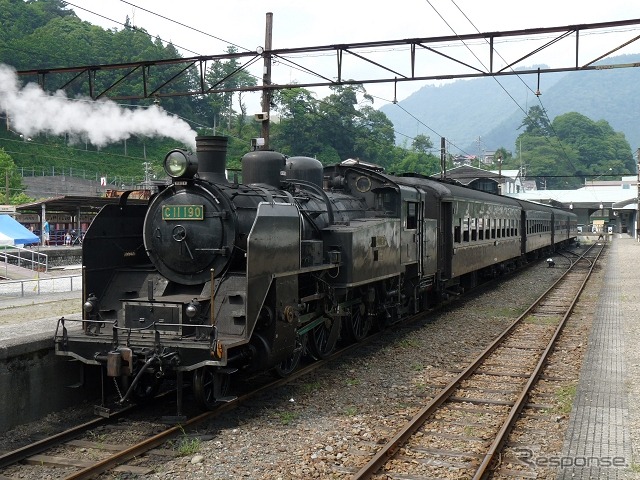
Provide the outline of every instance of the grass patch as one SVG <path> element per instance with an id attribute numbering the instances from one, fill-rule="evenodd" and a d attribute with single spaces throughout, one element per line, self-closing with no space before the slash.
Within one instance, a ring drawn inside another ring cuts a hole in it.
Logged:
<path id="1" fill-rule="evenodd" d="M 312 393 L 316 391 L 320 388 L 320 382 L 309 382 L 311 383 L 307 383 L 303 384 L 302 388 L 305 394 L 306 393 Z"/>
<path id="2" fill-rule="evenodd" d="M 568 386 L 559 388 L 556 392 L 556 397 L 557 405 L 556 409 L 558 413 L 565 414 L 569 414 L 572 408 L 573 403 L 576 393 L 578 387 L 574 384 Z"/>
<path id="3" fill-rule="evenodd" d="M 418 341 L 414 339 L 406 338 L 404 339 L 403 339 L 398 342 L 398 346 L 402 348 L 416 348 L 420 345 Z"/>
<path id="4" fill-rule="evenodd" d="M 348 416 L 354 416 L 356 415 L 358 411 L 356 406 L 348 406 L 345 410 L 345 414 Z"/>
<path id="5" fill-rule="evenodd" d="M 201 441 L 199 438 L 191 437 L 180 437 L 175 445 L 176 450 L 180 456 L 190 456 L 198 453 L 201 447 Z"/>
<path id="6" fill-rule="evenodd" d="M 298 414 L 294 412 L 280 412 L 278 415 L 280 421 L 282 425 L 288 425 L 298 418 Z"/>
<path id="7" fill-rule="evenodd" d="M 103 443 L 105 443 L 106 439 L 106 434 L 102 433 L 100 433 L 89 431 L 91 432 L 87 432 L 94 442 L 102 444 Z"/>

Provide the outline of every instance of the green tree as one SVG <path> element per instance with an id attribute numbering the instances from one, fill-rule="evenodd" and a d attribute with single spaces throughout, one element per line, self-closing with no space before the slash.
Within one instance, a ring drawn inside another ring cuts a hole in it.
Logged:
<path id="1" fill-rule="evenodd" d="M 245 124 L 247 115 L 246 106 L 243 100 L 243 92 L 228 92 L 208 94 L 207 102 L 211 109 L 212 117 L 210 121 L 215 124 L 225 123 L 230 131 L 235 117 L 238 136 L 241 135 Z M 258 85 L 256 78 L 241 68 L 241 64 L 236 58 L 225 60 L 215 60 L 206 73 L 206 79 L 211 88 L 218 89 L 234 89 Z M 230 46 L 226 49 L 228 54 L 233 54 L 238 52 L 236 47 Z M 239 112 L 234 111 L 233 106 L 234 95 L 237 100 Z"/>
<path id="2" fill-rule="evenodd" d="M 412 143 L 412 147 L 414 151 L 419 152 L 426 154 L 430 152 L 433 147 L 433 143 L 430 138 L 430 137 L 423 134 L 419 134 L 414 137 Z"/>
<path id="3" fill-rule="evenodd" d="M 531 135 L 548 135 L 551 133 L 550 126 L 547 116 L 542 107 L 538 106 L 532 106 L 529 110 L 520 127 L 519 128 L 525 127 L 524 133 Z"/>
<path id="4" fill-rule="evenodd" d="M 354 154 L 358 157 L 386 167 L 392 160 L 394 156 L 395 144 L 395 134 L 392 122 L 388 118 L 384 113 L 374 109 L 367 105 L 360 109 L 355 121 L 354 144 Z"/>
<path id="5" fill-rule="evenodd" d="M 17 198 L 23 191 L 22 179 L 16 166 L 11 156 L 5 152 L 4 148 L 0 148 L 0 175 L 2 188 L 0 188 L 2 194 L 0 203 L 9 204 L 13 203 L 11 198 Z"/>
<path id="6" fill-rule="evenodd" d="M 280 116 L 280 123 L 272 124 L 271 137 L 272 146 L 287 155 L 305 156 L 316 157 L 324 163 L 333 163 L 321 153 L 326 151 L 325 146 L 320 137 L 319 129 L 322 119 L 317 107 L 319 102 L 309 90 L 302 88 L 294 88 L 274 92 L 273 100 L 275 104 L 275 110 Z M 332 152 L 327 157 L 334 157 Z"/>
<path id="7" fill-rule="evenodd" d="M 527 177 L 538 177 L 538 187 L 556 189 L 573 188 L 580 186 L 586 178 L 608 174 L 617 175 L 633 173 L 635 166 L 631 149 L 623 134 L 614 131 L 606 121 L 602 120 L 596 122 L 577 112 L 570 112 L 556 117 L 549 126 L 544 126 L 545 118 L 540 116 L 542 110 L 533 106 L 523 124 L 527 123 L 527 128 L 517 139 L 516 144 L 520 150 L 517 159 L 507 159 L 502 165 L 506 167 L 518 168 L 521 159 L 526 168 Z"/>
<path id="8" fill-rule="evenodd" d="M 399 174 L 406 173 L 415 173 L 429 176 L 439 172 L 440 170 L 440 159 L 434 155 L 430 153 L 419 152 L 415 150 L 411 151 L 401 150 L 401 158 L 387 167 L 388 172 Z"/>

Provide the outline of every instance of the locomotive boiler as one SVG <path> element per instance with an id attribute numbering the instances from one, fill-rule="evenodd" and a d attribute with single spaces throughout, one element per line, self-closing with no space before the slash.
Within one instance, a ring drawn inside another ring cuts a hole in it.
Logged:
<path id="1" fill-rule="evenodd" d="M 176 149 L 165 156 L 164 167 L 171 180 L 143 206 L 127 204 L 127 196 L 101 210 L 86 233 L 83 245 L 84 304 L 82 321 L 77 325 L 62 319 L 55 337 L 56 353 L 93 365 L 116 382 L 122 399 L 144 400 L 154 394 L 166 377 L 191 381 L 195 398 L 205 409 L 229 398 L 230 379 L 238 372 L 270 371 L 281 377 L 293 372 L 303 354 L 319 359 L 331 353 L 339 339 L 360 342 L 374 326 L 382 327 L 474 284 L 529 257 L 547 253 L 575 238 L 575 214 L 489 194 L 419 176 L 390 176 L 377 166 L 354 160 L 324 168 L 318 160 L 304 157 L 288 157 L 273 151 L 252 151 L 242 158 L 242 182 L 226 180 L 226 137 L 196 137 L 196 154 Z"/>

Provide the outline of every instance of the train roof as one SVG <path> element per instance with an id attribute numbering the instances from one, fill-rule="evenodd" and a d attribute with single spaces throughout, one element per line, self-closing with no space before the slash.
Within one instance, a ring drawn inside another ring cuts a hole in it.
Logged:
<path id="1" fill-rule="evenodd" d="M 428 190 L 442 199 L 449 199 L 451 200 L 460 198 L 471 199 L 486 202 L 492 202 L 516 206 L 521 204 L 512 198 L 474 189 L 461 185 L 422 176 L 404 176 L 400 177 L 385 175 L 392 181 L 400 185 L 419 187 L 423 189 Z"/>
<path id="2" fill-rule="evenodd" d="M 410 174 L 399 176 L 384 173 L 379 169 L 375 169 L 364 163 L 350 162 L 332 167 L 326 167 L 325 171 L 332 168 L 347 168 L 355 170 L 363 174 L 379 178 L 391 188 L 403 186 L 417 188 L 427 191 L 442 200 L 469 199 L 480 201 L 520 207 L 525 210 L 532 210 L 562 213 L 574 217 L 574 213 L 548 205 L 496 194 L 474 189 L 448 180 L 442 180 L 417 174 Z"/>

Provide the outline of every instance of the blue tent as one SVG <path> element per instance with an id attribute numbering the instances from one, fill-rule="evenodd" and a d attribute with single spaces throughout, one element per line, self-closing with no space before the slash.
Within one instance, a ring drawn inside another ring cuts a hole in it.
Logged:
<path id="1" fill-rule="evenodd" d="M 39 243 L 39 237 L 34 234 L 10 216 L 5 214 L 0 215 L 0 245 L 21 245 Z"/>

